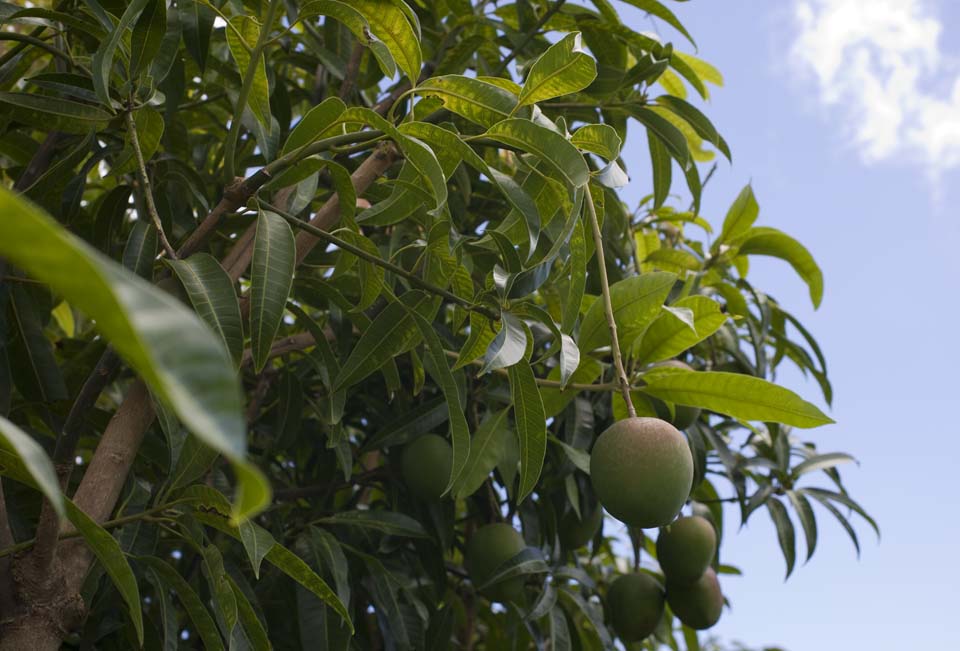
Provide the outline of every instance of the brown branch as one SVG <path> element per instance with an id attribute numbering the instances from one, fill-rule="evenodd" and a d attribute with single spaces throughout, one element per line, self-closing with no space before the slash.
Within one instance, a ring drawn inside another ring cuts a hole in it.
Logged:
<path id="1" fill-rule="evenodd" d="M 359 72 L 359 68 L 363 52 L 366 48 L 358 42 L 354 46 L 347 64 L 346 72 L 338 93 L 340 99 L 346 100 L 355 86 L 356 79 Z"/>

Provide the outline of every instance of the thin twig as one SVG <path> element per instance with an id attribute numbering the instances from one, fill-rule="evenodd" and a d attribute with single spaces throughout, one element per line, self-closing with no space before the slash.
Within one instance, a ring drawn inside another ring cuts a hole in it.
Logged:
<path id="1" fill-rule="evenodd" d="M 492 74 L 492 76 L 498 76 L 504 72 L 508 66 L 522 49 L 526 47 L 539 33 L 540 29 L 560 10 L 565 3 L 565 0 L 557 0 L 557 2 L 548 9 L 520 43 L 512 49 L 508 55 L 503 59 L 498 67 Z"/>
<path id="2" fill-rule="evenodd" d="M 193 498 L 183 498 L 159 505 L 150 509 L 134 514 L 117 518 L 100 523 L 101 527 L 106 530 L 110 530 L 124 525 L 129 523 L 148 518 L 171 508 L 174 506 L 191 502 Z M 28 549 L 35 544 L 36 539 L 32 539 L 0 549 L 0 559 L 23 550 Z M 61 540 L 78 537 L 81 535 L 79 531 L 74 530 L 60 534 L 59 539 Z"/>
<path id="3" fill-rule="evenodd" d="M 125 115 L 131 146 L 134 152 L 138 165 L 141 186 L 149 215 L 158 233 L 162 246 L 171 260 L 178 260 L 176 251 L 169 241 L 164 231 L 160 217 L 155 204 L 143 154 L 140 145 L 135 122 L 132 111 L 128 110 Z"/>
<path id="4" fill-rule="evenodd" d="M 623 365 L 620 348 L 614 311 L 611 298 L 608 277 L 606 272 L 605 259 L 602 240 L 602 235 L 592 196 L 587 187 L 585 200 L 587 204 L 593 234 L 605 313 L 611 337 L 611 347 L 614 366 L 621 393 L 626 404 L 628 413 L 631 418 L 636 417 L 636 411 L 632 401 L 630 393 L 631 387 Z"/>
<path id="5" fill-rule="evenodd" d="M 451 292 L 423 280 L 415 274 L 401 267 L 368 252 L 363 249 L 312 225 L 264 201 L 260 201 L 262 206 L 284 218 L 293 227 L 303 230 L 360 258 L 409 280 L 412 284 L 460 305 L 466 309 L 481 314 L 494 321 L 499 320 L 500 317 L 488 308 L 478 305 Z"/>

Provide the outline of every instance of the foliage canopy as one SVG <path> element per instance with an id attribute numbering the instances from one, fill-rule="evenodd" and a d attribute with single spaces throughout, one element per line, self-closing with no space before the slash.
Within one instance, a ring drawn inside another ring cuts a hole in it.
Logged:
<path id="1" fill-rule="evenodd" d="M 60 0 L 0 4 L 0 169 L 0 578 L 0 649 L 72 646 L 233 649 L 601 649 L 614 644 L 605 594 L 615 578 L 638 567 L 662 581 L 652 539 L 631 527 L 632 565 L 612 518 L 587 535 L 560 531 L 571 523 L 601 523 L 589 475 L 595 434 L 633 412 L 682 426 L 695 466 L 687 510 L 711 521 L 719 542 L 712 566 L 721 577 L 740 571 L 722 562 L 726 502 L 738 504 L 742 522 L 763 509 L 773 518 L 789 575 L 796 565 L 796 521 L 811 557 L 817 542 L 816 506 L 836 517 L 858 546 L 851 513 L 875 523 L 845 491 L 837 466 L 852 457 L 819 451 L 799 430 L 833 422 L 814 405 L 771 380 L 784 361 L 800 367 L 832 401 L 825 360 L 814 338 L 794 316 L 748 277 L 751 256 L 774 256 L 794 266 L 819 306 L 824 280 L 810 252 L 784 232 L 756 224 L 760 210 L 751 186 L 735 198 L 717 234 L 698 208 L 714 157 L 732 157 L 727 143 L 697 104 L 723 81 L 717 69 L 681 49 L 695 44 L 665 2 L 628 0 L 681 35 L 677 48 L 623 23 L 613 2 L 419 0 Z M 480 528 L 503 521 L 522 532 L 522 549 L 479 579 L 464 568 L 464 550 Z M 649 147 L 651 194 L 629 207 L 618 193 L 628 179 L 620 153 L 627 141 Z M 698 636 L 667 609 L 653 636 L 629 648 L 699 648 Z M 420 467 L 411 442 L 434 434 Z M 494 608 L 489 595 L 512 595 Z M 578 550 L 559 542 L 588 539 Z M 692 199 L 680 207 L 676 187 Z"/>

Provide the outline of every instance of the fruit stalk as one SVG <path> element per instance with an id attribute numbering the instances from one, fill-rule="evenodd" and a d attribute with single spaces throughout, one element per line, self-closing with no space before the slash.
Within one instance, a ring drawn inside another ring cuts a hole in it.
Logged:
<path id="1" fill-rule="evenodd" d="M 623 365 L 617 331 L 614 312 L 611 298 L 602 242 L 602 237 L 594 202 L 588 187 L 586 201 L 590 219 L 598 264 L 604 309 L 611 337 L 611 345 L 614 365 L 618 383 L 630 417 L 636 417 L 636 411 L 630 395 L 630 384 Z"/>

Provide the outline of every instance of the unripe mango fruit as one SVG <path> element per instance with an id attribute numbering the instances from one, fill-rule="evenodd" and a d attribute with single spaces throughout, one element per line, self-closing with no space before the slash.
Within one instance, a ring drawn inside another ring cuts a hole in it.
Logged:
<path id="1" fill-rule="evenodd" d="M 595 493 L 606 510 L 612 515 L 626 524 L 641 528 L 659 527 L 673 522 L 690 493 L 694 471 L 693 460 L 685 436 L 667 422 L 656 418 L 634 417 L 616 422 L 599 436 L 591 453 L 591 479 Z"/>
<path id="2" fill-rule="evenodd" d="M 666 527 L 662 528 L 656 543 L 658 561 L 663 571 L 670 581 L 679 584 L 689 584 L 697 580 L 711 564 L 716 551 L 716 533 L 710 522 L 699 516 L 681 517 Z"/>
<path id="3" fill-rule="evenodd" d="M 697 580 L 689 584 L 679 584 L 672 581 L 668 575 L 667 584 L 667 600 L 674 614 L 688 627 L 699 630 L 707 629 L 713 626 L 720 618 L 723 605 L 723 597 L 716 574 L 712 568 L 708 568 Z"/>
<path id="4" fill-rule="evenodd" d="M 656 628 L 664 612 L 664 589 L 657 580 L 647 574 L 638 572 L 619 576 L 610 587 L 607 593 L 607 605 L 612 626 L 620 639 L 625 642 L 640 641 L 652 634 Z"/>
<path id="5" fill-rule="evenodd" d="M 422 499 L 430 501 L 438 500 L 444 492 L 448 482 L 452 464 L 452 446 L 442 437 L 435 434 L 427 434 L 419 437 L 407 445 L 402 453 L 401 470 L 405 483 L 413 494 Z"/>
<path id="6" fill-rule="evenodd" d="M 562 516 L 559 522 L 559 535 L 561 543 L 565 549 L 579 549 L 591 541 L 595 536 L 601 525 L 603 517 L 603 509 L 599 504 L 595 504 L 591 512 L 581 511 L 583 519 L 578 519 L 576 512 L 570 509 Z"/>
<path id="7" fill-rule="evenodd" d="M 509 525 L 504 523 L 487 524 L 474 532 L 467 546 L 465 556 L 465 566 L 472 581 L 478 588 L 489 580 L 501 565 L 525 549 L 526 544 L 519 532 Z M 481 591 L 492 601 L 524 603 L 523 576 L 517 576 L 492 585 Z"/>

